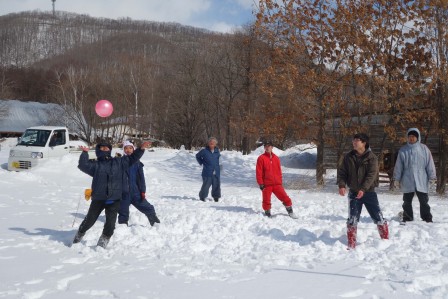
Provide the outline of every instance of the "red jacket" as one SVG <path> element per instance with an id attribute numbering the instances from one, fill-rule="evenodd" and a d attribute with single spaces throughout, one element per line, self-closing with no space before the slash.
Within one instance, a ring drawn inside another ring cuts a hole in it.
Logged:
<path id="1" fill-rule="evenodd" d="M 282 185 L 282 176 L 280 160 L 274 153 L 269 154 L 265 152 L 265 153 L 259 156 L 257 160 L 256 171 L 256 178 L 259 185 L 271 186 L 272 185 Z"/>

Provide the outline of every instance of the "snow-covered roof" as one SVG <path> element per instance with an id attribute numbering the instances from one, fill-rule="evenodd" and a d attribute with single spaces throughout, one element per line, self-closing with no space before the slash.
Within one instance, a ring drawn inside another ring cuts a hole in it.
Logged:
<path id="1" fill-rule="evenodd" d="M 44 130 L 59 130 L 66 129 L 66 127 L 60 126 L 36 126 L 32 127 L 27 128 L 29 129 Z"/>
<path id="2" fill-rule="evenodd" d="M 61 107 L 59 105 L 50 103 L 26 102 L 15 100 L 0 100 L 0 108 L 5 107 L 7 110 L 5 116 L 0 117 L 0 132 L 23 132 L 28 128 L 33 126 L 50 125 L 57 125 L 64 126 L 63 120 L 60 116 L 63 112 Z"/>

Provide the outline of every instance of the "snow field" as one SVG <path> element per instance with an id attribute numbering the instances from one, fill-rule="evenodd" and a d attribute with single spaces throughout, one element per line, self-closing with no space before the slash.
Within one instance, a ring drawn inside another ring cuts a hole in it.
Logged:
<path id="1" fill-rule="evenodd" d="M 0 275 L 0 298 L 274 298 L 431 298 L 448 298 L 448 226 L 447 201 L 430 194 L 430 203 L 436 223 L 428 224 L 417 220 L 402 227 L 395 217 L 401 207 L 401 195 L 388 192 L 384 186 L 377 191 L 385 218 L 389 219 L 390 240 L 380 240 L 377 229 L 364 210 L 358 230 L 358 245 L 355 251 L 346 250 L 347 199 L 338 195 L 334 180 L 334 170 L 327 173 L 327 186 L 323 189 L 293 189 L 299 185 L 313 185 L 314 173 L 308 169 L 284 168 L 285 185 L 299 220 L 290 219 L 280 201 L 273 197 L 273 219 L 262 216 L 261 194 L 255 181 L 255 164 L 257 153 L 246 156 L 236 152 L 222 152 L 222 198 L 219 203 L 198 201 L 201 170 L 191 152 L 156 148 L 142 157 L 148 189 L 147 198 L 154 205 L 162 223 L 151 228 L 145 216 L 131 206 L 130 227 L 118 225 L 106 251 L 95 246 L 102 230 L 104 213 L 86 235 L 81 243 L 68 247 L 90 204 L 83 199 L 83 191 L 90 186 L 91 178 L 77 170 L 78 153 L 46 162 L 31 172 L 9 172 L 0 168 L 0 261 L 3 270 Z M 0 164 L 7 162 L 7 156 L 3 149 L 0 153 Z M 286 160 L 298 151 L 278 153 Z M 415 197 L 414 212 L 418 220 L 418 203 Z"/>

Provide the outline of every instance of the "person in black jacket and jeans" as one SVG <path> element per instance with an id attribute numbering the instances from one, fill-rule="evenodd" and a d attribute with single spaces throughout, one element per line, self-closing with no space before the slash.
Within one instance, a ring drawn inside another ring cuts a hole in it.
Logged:
<path id="1" fill-rule="evenodd" d="M 131 155 L 118 158 L 112 158 L 111 155 L 112 148 L 111 144 L 103 142 L 98 144 L 95 149 L 97 160 L 89 160 L 88 151 L 89 147 L 81 147 L 82 152 L 80 156 L 78 168 L 85 173 L 93 177 L 91 188 L 92 192 L 91 196 L 92 200 L 87 215 L 81 224 L 75 237 L 73 243 L 79 243 L 82 239 L 84 235 L 94 224 L 103 210 L 105 210 L 106 220 L 101 237 L 99 239 L 97 245 L 105 248 L 114 232 L 117 215 L 120 205 L 120 200 L 122 196 L 123 180 L 126 170 L 143 156 L 144 151 L 150 144 L 150 142 L 145 142 Z"/>
<path id="2" fill-rule="evenodd" d="M 378 179 L 379 171 L 377 158 L 370 148 L 369 143 L 369 137 L 363 133 L 359 133 L 354 135 L 352 142 L 353 150 L 345 155 L 342 164 L 338 167 L 337 180 L 339 188 L 339 194 L 345 197 L 348 186 L 349 216 L 347 223 L 347 229 L 348 247 L 353 250 L 356 245 L 357 226 L 363 205 L 365 206 L 370 216 L 378 228 L 381 239 L 388 239 L 388 225 L 382 214 L 375 189 L 378 185 Z"/>

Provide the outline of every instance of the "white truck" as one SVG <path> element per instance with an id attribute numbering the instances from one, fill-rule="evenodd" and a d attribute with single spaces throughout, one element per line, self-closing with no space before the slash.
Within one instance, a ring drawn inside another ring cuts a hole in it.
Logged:
<path id="1" fill-rule="evenodd" d="M 53 157 L 59 157 L 67 154 L 70 152 L 69 135 L 67 127 L 51 126 L 36 126 L 27 129 L 19 140 L 19 142 L 15 147 L 11 148 L 8 161 L 8 170 L 13 171 L 29 170 L 37 166 L 41 160 Z"/>

